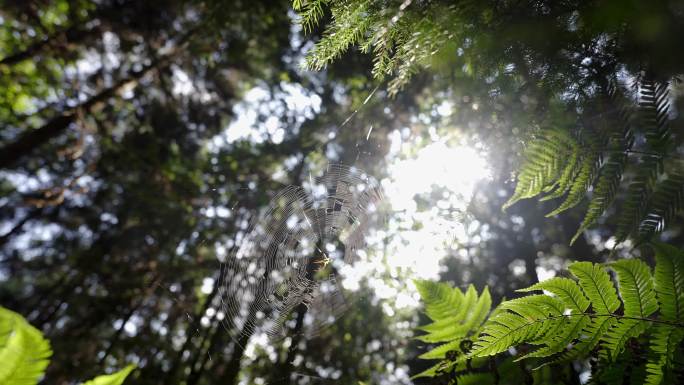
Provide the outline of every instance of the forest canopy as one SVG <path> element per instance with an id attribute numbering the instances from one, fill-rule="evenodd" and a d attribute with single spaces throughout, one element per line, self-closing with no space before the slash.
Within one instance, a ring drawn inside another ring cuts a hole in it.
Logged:
<path id="1" fill-rule="evenodd" d="M 0 384 L 29 384 L 247 384 L 684 384 L 684 221 L 684 147 L 683 143 L 684 5 L 675 0 L 533 0 L 511 1 L 263 0 L 0 0 Z"/>

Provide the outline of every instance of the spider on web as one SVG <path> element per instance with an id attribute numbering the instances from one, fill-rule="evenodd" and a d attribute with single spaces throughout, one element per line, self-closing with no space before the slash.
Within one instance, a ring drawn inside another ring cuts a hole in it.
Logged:
<path id="1" fill-rule="evenodd" d="M 328 264 L 332 261 L 329 257 L 329 256 L 324 253 L 323 252 L 323 257 L 315 260 L 312 263 L 319 266 L 320 267 L 314 271 L 318 272 L 326 268 Z"/>

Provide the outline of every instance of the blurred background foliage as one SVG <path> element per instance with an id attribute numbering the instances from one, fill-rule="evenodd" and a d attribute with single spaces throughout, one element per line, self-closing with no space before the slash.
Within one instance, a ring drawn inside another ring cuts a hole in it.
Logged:
<path id="1" fill-rule="evenodd" d="M 417 241 L 409 235 L 440 221 L 444 238 L 438 252 L 413 253 L 414 265 L 436 265 L 426 278 L 439 278 L 461 288 L 489 285 L 495 304 L 518 289 L 561 271 L 570 260 L 605 261 L 615 244 L 615 223 L 604 220 L 569 245 L 586 211 L 580 209 L 545 218 L 559 203 L 524 200 L 502 213 L 501 208 L 513 192 L 524 146 L 542 126 L 574 124 L 590 113 L 597 79 L 618 74 L 627 80 L 644 73 L 661 82 L 682 74 L 684 9 L 678 1 L 463 1 L 456 11 L 445 2 L 350 1 L 330 2 L 342 7 L 368 3 L 372 22 L 360 36 L 369 41 L 368 50 L 389 55 L 384 59 L 357 53 L 352 39 L 312 66 L 322 71 L 304 71 L 301 66 L 329 35 L 325 27 L 337 21 L 325 2 L 296 2 L 299 8 L 321 3 L 320 17 L 305 29 L 289 1 L 152 0 L 0 0 L 0 304 L 23 315 L 51 341 L 54 352 L 44 383 L 71 384 L 133 363 L 139 368 L 128 377 L 126 384 L 221 384 L 328 383 L 409 384 L 409 377 L 431 365 L 415 358 L 428 347 L 410 338 L 416 325 L 426 319 L 418 312 L 416 290 L 409 282 L 416 269 L 395 263 L 397 246 Z M 411 210 L 396 210 L 366 250 L 372 265 L 348 294 L 357 300 L 334 324 L 312 337 L 299 339 L 294 359 L 286 345 L 272 343 L 255 334 L 244 347 L 231 340 L 212 301 L 216 298 L 220 263 L 239 243 L 249 223 L 284 185 L 301 183 L 331 160 L 356 166 L 390 184 L 403 167 L 401 161 L 418 157 L 432 143 L 472 149 L 486 159 L 487 169 L 476 169 L 474 188 L 455 204 L 439 203 L 455 193 L 444 186 L 466 184 L 458 178 L 474 158 L 442 165 L 451 172 L 417 193 Z M 398 15 L 397 23 L 412 33 L 397 33 L 382 53 L 373 36 Z M 675 217 L 660 238 L 680 248 L 684 245 L 680 215 Z M 680 127 L 681 86 L 672 81 L 672 131 Z M 411 22 L 432 31 L 450 24 L 442 39 L 426 45 Z M 562 376 L 578 379 L 586 368 L 568 366 Z M 639 251 L 626 241 L 612 257 Z M 552 371 L 539 374 L 542 383 L 557 383 Z"/>

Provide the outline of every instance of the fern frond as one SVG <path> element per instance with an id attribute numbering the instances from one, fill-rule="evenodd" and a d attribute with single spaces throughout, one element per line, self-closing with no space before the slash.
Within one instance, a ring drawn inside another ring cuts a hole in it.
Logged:
<path id="1" fill-rule="evenodd" d="M 611 268 L 616 271 L 619 285 L 619 292 L 624 305 L 624 315 L 630 317 L 647 318 L 658 309 L 650 268 L 640 260 L 623 260 L 610 264 Z M 618 356 L 629 339 L 641 335 L 650 327 L 650 323 L 635 319 L 620 319 L 615 326 L 610 329 L 605 338 L 606 346 L 614 360 Z"/>
<path id="2" fill-rule="evenodd" d="M 448 353 L 452 351 L 456 351 L 460 350 L 460 346 L 463 340 L 464 339 L 455 339 L 455 340 L 442 344 L 418 356 L 418 358 L 425 359 L 444 359 Z"/>
<path id="3" fill-rule="evenodd" d="M 576 344 L 559 358 L 559 361 L 566 361 L 584 357 L 587 357 L 596 347 L 600 342 L 603 337 L 618 321 L 616 318 L 610 317 L 593 317 L 583 330 Z"/>
<path id="4" fill-rule="evenodd" d="M 677 161 L 668 166 L 665 161 L 672 148 L 669 120 L 671 115 L 669 89 L 669 84 L 641 79 L 638 83 L 638 96 L 635 109 L 634 101 L 627 102 L 618 90 L 617 81 L 607 88 L 605 98 L 606 106 L 599 115 L 604 121 L 601 125 L 589 123 L 594 118 L 583 121 L 578 129 L 545 130 L 530 143 L 524 154 L 524 160 L 518 174 L 516 188 L 512 197 L 502 206 L 504 210 L 520 200 L 537 196 L 541 202 L 565 196 L 563 202 L 546 216 L 555 216 L 579 204 L 591 190 L 589 206 L 577 231 L 570 240 L 572 245 L 583 232 L 594 225 L 613 203 L 620 190 L 625 191 L 625 197 L 618 216 L 616 236 L 618 243 L 639 233 L 644 239 L 661 230 L 673 220 L 684 204 L 684 167 Z M 638 136 L 641 149 L 631 150 Z M 632 165 L 629 154 L 638 154 L 637 161 Z M 621 187 L 623 177 L 630 179 Z M 560 131 L 565 135 L 556 135 Z M 637 109 L 638 114 L 631 111 Z"/>
<path id="5" fill-rule="evenodd" d="M 472 349 L 471 357 L 479 357 L 495 355 L 506 350 L 510 347 L 523 342 L 538 342 L 561 325 L 564 320 L 563 313 L 564 308 L 561 301 L 552 297 L 541 295 L 533 295 L 504 302 L 500 306 L 507 311 L 503 312 L 491 319 L 484 325 L 482 333 Z"/>
<path id="6" fill-rule="evenodd" d="M 566 308 L 570 309 L 572 314 L 581 314 L 586 311 L 590 303 L 574 280 L 560 277 L 556 277 L 540 282 L 528 288 L 519 290 L 517 292 L 527 292 L 537 290 L 545 290 L 555 295 L 562 301 Z M 576 316 L 574 317 L 568 317 L 560 327 L 560 331 L 547 342 L 545 346 L 518 359 L 537 357 L 547 357 L 566 349 L 571 342 L 575 339 L 587 325 L 590 320 L 589 316 Z"/>
<path id="7" fill-rule="evenodd" d="M 415 338 L 425 342 L 438 342 L 451 341 L 455 339 L 461 340 L 470 334 L 484 322 L 491 309 L 491 297 L 486 287 L 478 299 L 474 286 L 470 286 L 466 293 L 464 301 L 457 314 L 438 319 L 431 324 L 418 328 L 429 333 Z"/>
<path id="8" fill-rule="evenodd" d="M 417 328 L 428 333 L 416 338 L 426 342 L 439 342 L 450 341 L 465 337 L 482 323 L 491 310 L 491 297 L 486 287 L 479 297 L 472 284 L 464 294 L 457 288 L 452 288 L 445 284 L 438 284 L 428 281 L 415 281 L 425 305 L 426 314 L 435 322 Z"/>
<path id="9" fill-rule="evenodd" d="M 36 385 L 44 373 L 49 361 L 52 351 L 49 342 L 44 338 L 39 330 L 32 326 L 20 315 L 0 306 L 0 330 L 4 335 L 0 339 L 0 364 L 0 383 L 18 385 Z"/>
<path id="10" fill-rule="evenodd" d="M 527 292 L 539 290 L 545 290 L 550 292 L 559 297 L 560 300 L 569 308 L 579 313 L 585 312 L 591 303 L 589 301 L 585 296 L 575 281 L 568 278 L 558 277 L 554 277 L 533 285 L 525 289 L 519 289 L 518 292 Z"/>
<path id="11" fill-rule="evenodd" d="M 108 375 L 102 375 L 95 378 L 84 383 L 83 385 L 122 385 L 125 380 L 131 372 L 133 370 L 137 367 L 131 364 L 119 371 L 115 373 Z"/>
<path id="12" fill-rule="evenodd" d="M 684 206 L 684 168 L 680 162 L 676 162 L 666 167 L 667 173 L 662 181 L 658 183 L 646 210 L 646 216 L 641 223 L 639 227 L 639 234 L 644 237 L 648 237 L 663 230 L 667 224 L 671 223 Z"/>
<path id="13" fill-rule="evenodd" d="M 465 297 L 464 293 L 457 289 L 455 289 L 445 283 L 429 281 L 430 280 L 414 280 L 414 283 L 423 301 L 425 308 L 425 314 L 433 320 L 437 320 L 444 319 L 458 315 L 461 310 Z"/>
<path id="14" fill-rule="evenodd" d="M 480 331 L 468 353 L 462 352 L 462 343 L 472 337 L 452 328 L 451 340 L 420 357 L 447 360 L 420 375 L 435 375 L 447 367 L 455 370 L 470 360 L 485 359 L 519 345 L 530 345 L 535 348 L 517 357 L 514 361 L 530 358 L 547 358 L 540 367 L 554 363 L 586 358 L 591 356 L 598 357 L 602 369 L 614 365 L 631 365 L 638 358 L 628 342 L 634 337 L 649 336 L 650 350 L 648 364 L 637 368 L 630 368 L 631 378 L 651 384 L 657 384 L 670 375 L 674 364 L 674 357 L 684 338 L 684 251 L 662 244 L 653 244 L 656 251 L 656 266 L 654 276 L 648 264 L 636 259 L 627 259 L 604 265 L 578 261 L 569 265 L 570 278 L 554 277 L 517 292 L 543 291 L 544 294 L 530 295 L 502 302 L 482 325 L 482 308 L 489 308 L 489 298 L 483 299 L 484 293 L 479 299 L 487 305 L 473 306 L 473 311 L 449 322 L 462 325 L 475 318 L 471 331 Z M 434 290 L 425 290 L 429 285 L 421 284 L 425 296 L 433 303 L 442 303 L 435 298 L 446 297 L 449 292 L 444 287 L 433 284 Z M 433 332 L 449 326 L 435 319 L 434 324 L 421 329 Z M 603 380 L 616 377 L 600 368 L 595 374 Z M 615 272 L 615 284 L 609 273 L 609 269 Z M 452 315 L 462 312 L 455 308 Z M 446 315 L 446 311 L 438 311 L 442 315 Z M 438 296 L 429 293 L 441 292 Z"/>
<path id="15" fill-rule="evenodd" d="M 631 104 L 626 101 L 619 90 L 619 82 L 614 78 L 605 88 L 606 94 L 605 100 L 608 106 L 605 123 L 608 128 L 607 155 L 607 160 L 601 167 L 592 194 L 587 211 L 578 229 L 572 238 L 570 244 L 572 245 L 583 232 L 593 226 L 614 201 L 621 183 L 628 159 L 628 152 L 632 147 L 634 142 L 633 115 Z"/>
<path id="16" fill-rule="evenodd" d="M 559 325 L 558 331 L 549 339 L 544 341 L 544 346 L 523 356 L 516 359 L 516 361 L 524 359 L 537 357 L 541 358 L 551 356 L 557 353 L 565 351 L 568 347 L 577 337 L 582 331 L 586 329 L 591 320 L 590 316 L 584 315 L 578 315 L 580 316 L 566 317 Z"/>
<path id="17" fill-rule="evenodd" d="M 663 159 L 667 156 L 670 145 L 668 140 L 670 136 L 668 121 L 669 111 L 669 87 L 667 83 L 658 84 L 649 80 L 642 80 L 640 84 L 639 96 L 640 118 L 640 127 L 646 140 L 644 155 L 638 165 L 637 173 L 628 188 L 628 194 L 619 219 L 615 237 L 620 242 L 624 241 L 629 236 L 637 232 L 640 223 L 647 213 L 647 208 L 659 176 L 663 171 Z"/>
<path id="18" fill-rule="evenodd" d="M 629 316 L 645 318 L 649 316 L 658 310 L 658 305 L 654 288 L 653 278 L 649 267 L 642 261 L 634 259 L 627 259 L 618 261 L 610 264 L 609 266 L 616 271 L 620 294 L 624 305 L 624 315 Z"/>
<path id="19" fill-rule="evenodd" d="M 568 194 L 563 202 L 559 207 L 546 215 L 546 217 L 551 217 L 559 214 L 577 205 L 584 199 L 589 188 L 592 184 L 598 169 L 599 156 L 597 152 L 592 152 L 583 158 L 579 172 L 571 184 Z"/>
<path id="20" fill-rule="evenodd" d="M 599 265 L 588 262 L 575 262 L 568 267 L 571 273 L 578 278 L 580 286 L 591 302 L 595 312 L 604 314 L 613 313 L 620 305 L 615 288 L 607 272 Z"/>
<path id="21" fill-rule="evenodd" d="M 524 153 L 524 161 L 517 178 L 517 183 L 513 196 L 501 208 L 505 210 L 520 200 L 537 196 L 550 187 L 556 185 L 559 177 L 572 175 L 575 164 L 563 164 L 567 157 L 578 156 L 579 148 L 577 143 L 567 131 L 559 129 L 543 131 L 538 138 L 534 139 Z M 560 187 L 561 191 L 566 187 Z"/>
<path id="22" fill-rule="evenodd" d="M 462 341 L 478 334 L 478 330 L 491 311 L 491 298 L 488 288 L 485 288 L 479 296 L 474 286 L 470 285 L 464 294 L 459 288 L 453 288 L 446 284 L 423 280 L 414 280 L 415 284 L 422 299 L 425 307 L 425 313 L 434 322 L 417 328 L 428 333 L 415 337 L 419 340 L 431 343 L 446 342 L 421 355 L 421 359 L 444 359 L 451 352 L 466 354 L 460 350 Z M 412 377 L 414 378 L 435 376 L 438 371 L 449 369 L 444 364 L 440 363 Z"/>
<path id="23" fill-rule="evenodd" d="M 651 340 L 650 349 L 652 353 L 646 366 L 647 374 L 645 384 L 650 385 L 657 385 L 662 383 L 665 375 L 665 369 L 672 366 L 673 358 L 674 354 L 684 339 L 684 330 L 672 327 L 668 325 L 659 324 L 655 325 L 653 335 Z"/>
<path id="24" fill-rule="evenodd" d="M 646 155 L 644 161 L 640 164 L 638 172 L 628 187 L 628 195 L 622 208 L 622 213 L 618 221 L 617 229 L 615 235 L 618 242 L 626 240 L 628 236 L 634 233 L 642 218 L 646 212 L 646 208 L 656 182 L 657 175 L 656 171 L 659 161 L 654 155 Z"/>
<path id="25" fill-rule="evenodd" d="M 623 153 L 611 154 L 605 165 L 602 167 L 585 216 L 578 229 L 572 238 L 570 244 L 573 244 L 582 233 L 596 223 L 613 201 L 616 195 L 627 160 L 627 155 Z"/>
<path id="26" fill-rule="evenodd" d="M 670 321 L 680 322 L 684 321 L 684 252 L 681 250 L 669 245 L 661 243 L 654 243 L 656 263 L 655 272 L 655 290 L 663 319 Z"/>

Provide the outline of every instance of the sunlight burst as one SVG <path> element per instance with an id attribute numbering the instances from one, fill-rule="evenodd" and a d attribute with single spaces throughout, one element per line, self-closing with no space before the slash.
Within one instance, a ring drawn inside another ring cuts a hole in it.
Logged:
<path id="1" fill-rule="evenodd" d="M 388 262 L 395 267 L 410 268 L 420 278 L 436 278 L 439 272 L 439 262 L 456 242 L 463 239 L 462 215 L 470 201 L 477 183 L 491 177 L 488 165 L 483 156 L 474 148 L 463 145 L 449 146 L 445 140 L 433 142 L 417 151 L 413 157 L 394 161 L 389 168 L 389 177 L 382 181 L 386 196 L 395 214 L 389 224 L 391 232 L 397 231 L 399 236 L 390 241 Z"/>

